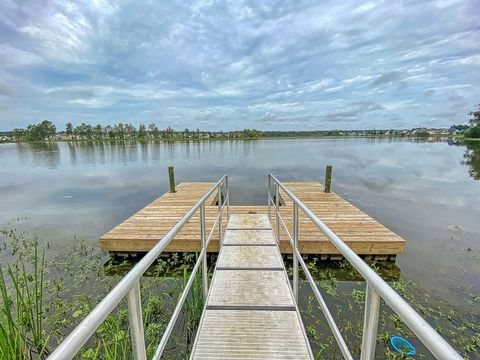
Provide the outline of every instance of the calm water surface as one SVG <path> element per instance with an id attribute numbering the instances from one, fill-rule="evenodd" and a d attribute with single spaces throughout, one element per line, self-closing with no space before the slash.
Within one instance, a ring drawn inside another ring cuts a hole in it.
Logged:
<path id="1" fill-rule="evenodd" d="M 54 252 L 60 253 L 69 249 L 73 233 L 95 239 L 168 190 L 167 165 L 175 166 L 176 181 L 214 181 L 225 173 L 230 174 L 231 204 L 266 204 L 266 176 L 270 171 L 284 181 L 323 181 L 324 165 L 333 164 L 333 190 L 407 240 L 407 251 L 396 259 L 403 276 L 413 278 L 421 291 L 428 291 L 432 297 L 447 301 L 455 309 L 465 305 L 465 299 L 480 295 L 480 182 L 479 144 L 454 146 L 441 142 L 424 142 L 405 140 L 335 138 L 331 139 L 305 139 L 169 143 L 165 142 L 13 144 L 0 144 L 0 224 L 11 224 L 39 233 L 42 240 L 49 240 Z M 479 312 L 478 307 L 467 311 Z"/>

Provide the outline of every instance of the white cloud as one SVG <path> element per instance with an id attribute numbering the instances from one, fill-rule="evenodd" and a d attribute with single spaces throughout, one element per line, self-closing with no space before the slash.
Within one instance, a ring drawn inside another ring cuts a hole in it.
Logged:
<path id="1" fill-rule="evenodd" d="M 470 56 L 460 59 L 454 61 L 454 63 L 458 64 L 467 65 L 471 65 L 475 66 L 480 67 L 480 54 L 476 54 L 471 56 Z"/>
<path id="2" fill-rule="evenodd" d="M 376 4 L 374 2 L 370 1 L 357 7 L 354 11 L 357 12 L 362 13 L 367 12 L 374 8 L 375 8 Z"/>
<path id="3" fill-rule="evenodd" d="M 30 65 L 39 64 L 43 61 L 41 57 L 38 56 L 33 53 L 16 48 L 8 44 L 0 44 L 0 62 L 0 68 L 11 68 Z"/>
<path id="4" fill-rule="evenodd" d="M 480 85 L 480 76 L 471 67 L 479 67 L 478 17 L 474 0 L 459 1 L 394 3 L 382 1 L 358 2 L 279 1 L 259 2 L 235 1 L 226 2 L 202 1 L 193 3 L 177 2 L 92 0 L 83 2 L 57 0 L 52 2 L 1 2 L 0 7 L 0 26 L 8 30 L 0 35 L 0 83 L 23 89 L 2 97 L 2 106 L 7 106 L 14 121 L 25 122 L 25 114 L 44 114 L 61 121 L 71 116 L 105 122 L 146 118 L 194 128 L 200 125 L 222 128 L 264 127 L 289 129 L 290 124 L 306 124 L 318 128 L 331 128 L 328 119 L 335 118 L 335 126 L 347 128 L 359 126 L 388 127 L 391 122 L 376 113 L 392 111 L 400 113 L 394 126 L 419 126 L 430 117 L 419 110 L 434 111 L 442 106 L 442 98 L 452 89 L 469 89 L 461 93 L 465 106 L 475 106 Z M 453 121 L 464 115 L 462 108 Z M 362 112 L 362 116 L 355 116 L 355 110 Z M 435 96 L 424 96 L 429 91 Z"/>
<path id="5" fill-rule="evenodd" d="M 107 107 L 111 105 L 111 102 L 105 100 L 97 99 L 76 99 L 74 100 L 70 100 L 69 102 L 70 104 L 77 105 L 88 108 L 95 108 L 93 109 L 99 108 L 103 108 Z"/>

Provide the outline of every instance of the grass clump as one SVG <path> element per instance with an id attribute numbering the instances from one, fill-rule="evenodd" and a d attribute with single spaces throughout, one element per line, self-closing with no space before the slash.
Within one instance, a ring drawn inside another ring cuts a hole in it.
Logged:
<path id="1" fill-rule="evenodd" d="M 129 262 L 115 263 L 108 261 L 108 255 L 100 251 L 94 242 L 74 237 L 72 251 L 48 261 L 48 244 L 40 244 L 36 237 L 10 229 L 0 229 L 0 257 L 2 261 L 0 268 L 0 360 L 46 359 L 51 352 L 117 283 L 135 265 Z M 185 286 L 196 259 L 194 254 L 180 255 L 176 254 L 165 259 L 159 259 L 140 280 L 145 337 L 148 358 L 153 356 L 179 298 Z M 123 300 L 91 337 L 77 355 L 76 359 L 129 359 L 133 358 L 126 300 Z M 162 359 L 187 359 L 194 340 L 203 307 L 203 291 L 201 275 L 197 274 Z M 43 246 L 46 250 L 40 251 Z"/>
<path id="2" fill-rule="evenodd" d="M 47 347 L 49 337 L 44 330 L 44 293 L 45 271 L 45 253 L 38 254 L 38 243 L 35 238 L 33 243 L 24 243 L 24 247 L 21 252 L 14 251 L 17 255 L 14 263 L 0 266 L 0 359 L 46 358 L 49 353 Z"/>

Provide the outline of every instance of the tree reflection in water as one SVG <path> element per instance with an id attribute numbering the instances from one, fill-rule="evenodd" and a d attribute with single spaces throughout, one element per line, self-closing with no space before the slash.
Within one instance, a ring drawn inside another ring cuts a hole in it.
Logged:
<path id="1" fill-rule="evenodd" d="M 480 142 L 474 141 L 467 141 L 464 143 L 466 146 L 466 150 L 464 156 L 464 162 L 469 168 L 469 172 L 470 176 L 476 180 L 480 180 Z"/>
<path id="2" fill-rule="evenodd" d="M 469 167 L 468 173 L 469 171 L 470 176 L 476 180 L 480 180 L 480 141 L 467 141 L 451 140 L 448 145 L 461 146 L 465 146 L 466 148 L 464 155 L 464 160 L 461 162 Z"/>

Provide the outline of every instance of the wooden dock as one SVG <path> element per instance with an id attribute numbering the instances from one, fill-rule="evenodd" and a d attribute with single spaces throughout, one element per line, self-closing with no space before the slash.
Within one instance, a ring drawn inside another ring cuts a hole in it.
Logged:
<path id="1" fill-rule="evenodd" d="M 268 216 L 264 214 L 235 214 L 230 217 L 221 248 L 190 358 L 191 360 L 210 359 L 313 359 L 312 354 L 297 306 L 296 306 L 282 258 Z"/>
<path id="2" fill-rule="evenodd" d="M 284 185 L 312 210 L 323 222 L 346 242 L 357 254 L 391 259 L 404 251 L 406 241 L 335 193 L 325 193 L 321 184 L 317 182 L 285 182 Z M 116 254 L 127 254 L 145 252 L 151 249 L 214 184 L 209 182 L 179 183 L 176 193 L 166 193 L 110 231 L 100 238 L 100 248 Z M 339 253 L 320 231 L 299 211 L 299 246 L 302 254 L 317 254 L 335 258 Z M 164 251 L 168 252 L 200 252 L 200 229 L 198 211 Z M 293 204 L 281 190 L 280 195 L 280 211 L 291 233 L 293 226 L 292 220 Z M 230 214 L 268 214 L 268 206 L 230 206 Z M 211 195 L 206 204 L 206 228 L 210 230 L 217 214 L 216 195 Z M 280 243 L 280 253 L 291 253 L 291 248 L 285 233 L 281 230 Z M 218 232 L 215 233 L 208 247 L 209 252 L 219 252 Z M 274 211 L 272 206 L 271 221 L 275 225 Z M 227 222 L 225 215 L 222 223 L 224 229 Z"/>

